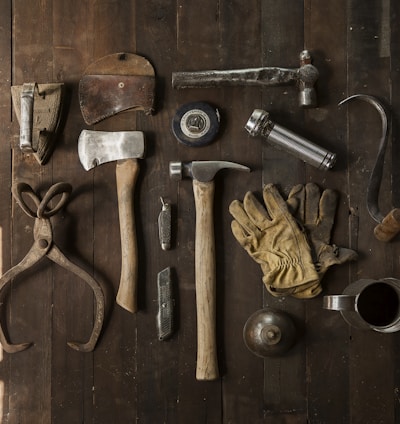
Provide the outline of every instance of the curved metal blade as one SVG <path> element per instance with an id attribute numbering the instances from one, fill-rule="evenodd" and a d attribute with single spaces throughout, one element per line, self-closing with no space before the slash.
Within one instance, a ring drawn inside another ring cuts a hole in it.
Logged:
<path id="1" fill-rule="evenodd" d="M 338 104 L 339 106 L 353 99 L 357 99 L 365 101 L 373 105 L 378 112 L 380 116 L 382 124 L 382 128 L 381 137 L 379 142 L 379 146 L 375 164 L 371 173 L 367 189 L 367 209 L 370 215 L 376 222 L 381 223 L 384 218 L 384 216 L 380 210 L 379 205 L 379 192 L 383 173 L 385 152 L 389 134 L 388 127 L 388 116 L 382 104 L 373 96 L 362 94 L 355 94 L 343 100 Z"/>
<path id="2" fill-rule="evenodd" d="M 87 171 L 97 166 L 111 161 L 135 158 L 143 158 L 145 151 L 145 144 L 144 133 L 140 131 L 131 131 L 109 132 L 101 131 L 83 130 L 80 135 L 78 141 L 78 153 L 80 161 L 83 167 Z"/>

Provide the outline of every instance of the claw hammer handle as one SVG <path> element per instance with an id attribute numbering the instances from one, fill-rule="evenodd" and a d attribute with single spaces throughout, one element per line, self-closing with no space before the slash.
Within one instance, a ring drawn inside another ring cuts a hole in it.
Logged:
<path id="1" fill-rule="evenodd" d="M 134 211 L 134 191 L 139 171 L 139 162 L 135 159 L 125 159 L 127 160 L 118 161 L 116 167 L 116 179 L 120 230 L 121 246 L 121 273 L 119 287 L 116 299 L 116 303 L 131 313 L 137 312 L 137 292 L 138 270 L 138 263 L 137 242 Z"/>
<path id="2" fill-rule="evenodd" d="M 193 180 L 193 188 L 196 212 L 195 247 L 195 275 L 196 297 L 197 321 L 197 357 L 196 380 L 214 380 L 219 376 L 217 360 L 216 335 L 216 275 L 214 231 L 213 212 L 214 182 L 201 182 L 197 180 Z"/>

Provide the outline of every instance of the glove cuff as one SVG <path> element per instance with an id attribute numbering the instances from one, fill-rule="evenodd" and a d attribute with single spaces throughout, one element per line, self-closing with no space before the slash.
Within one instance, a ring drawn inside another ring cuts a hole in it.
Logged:
<path id="1" fill-rule="evenodd" d="M 279 295 L 279 293 L 286 294 L 289 292 L 296 292 L 297 287 L 312 285 L 318 283 L 319 283 L 319 277 L 314 265 L 311 261 L 306 263 L 299 260 L 281 260 L 277 266 L 270 268 L 269 266 L 266 270 L 262 265 L 263 273 L 264 273 L 263 280 L 269 291 Z"/>

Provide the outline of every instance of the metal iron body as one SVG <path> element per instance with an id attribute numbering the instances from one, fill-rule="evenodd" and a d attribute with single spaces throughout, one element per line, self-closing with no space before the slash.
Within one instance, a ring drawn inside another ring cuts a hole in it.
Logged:
<path id="1" fill-rule="evenodd" d="M 332 153 L 310 141 L 275 123 L 269 119 L 269 113 L 259 109 L 255 109 L 246 124 L 245 129 L 253 136 L 262 136 L 272 145 L 293 155 L 299 159 L 319 169 L 324 170 L 330 169 L 334 166 L 336 159 L 336 154 Z"/>
<path id="2" fill-rule="evenodd" d="M 172 87 L 178 89 L 183 88 L 210 87 L 244 85 L 271 86 L 279 86 L 294 83 L 298 86 L 299 92 L 299 105 L 302 107 L 315 107 L 317 103 L 315 88 L 315 84 L 319 75 L 317 68 L 311 64 L 311 56 L 308 50 L 305 50 L 300 53 L 300 68 L 266 67 L 230 70 L 211 70 L 192 72 L 174 72 L 172 75 Z"/>
<path id="3" fill-rule="evenodd" d="M 20 86 L 12 86 L 11 91 L 14 109 L 18 121 L 20 125 L 20 133 L 19 146 L 22 152 L 26 154 L 32 154 L 40 165 L 45 165 L 48 161 L 54 149 L 57 135 L 60 129 L 60 123 L 62 115 L 62 105 L 65 91 L 64 84 L 60 83 L 39 84 L 35 83 L 25 83 Z"/>
<path id="4" fill-rule="evenodd" d="M 5 273 L 0 280 L 0 294 L 8 284 L 23 273 L 27 271 L 43 258 L 46 257 L 77 276 L 90 286 L 94 294 L 96 302 L 96 314 L 94 320 L 94 326 L 90 337 L 87 343 L 73 342 L 68 342 L 69 347 L 82 352 L 89 352 L 94 349 L 101 332 L 103 324 L 105 311 L 105 297 L 102 289 L 99 283 L 89 274 L 83 269 L 71 262 L 60 250 L 53 241 L 53 232 L 50 218 L 63 208 L 73 188 L 68 183 L 58 183 L 51 186 L 42 200 L 27 183 L 18 183 L 13 189 L 13 196 L 24 212 L 29 216 L 35 219 L 33 234 L 34 234 L 34 241 L 33 245 L 25 257 L 16 265 Z M 27 349 L 32 343 L 11 344 L 7 339 L 5 334 L 4 327 L 0 319 L 0 341 L 4 350 L 9 353 L 14 353 Z M 24 195 L 30 198 L 33 202 L 37 209 L 33 211 L 24 199 Z M 52 200 L 61 195 L 56 205 L 49 210 L 49 205 Z M 4 307 L 2 302 L 0 306 Z"/>

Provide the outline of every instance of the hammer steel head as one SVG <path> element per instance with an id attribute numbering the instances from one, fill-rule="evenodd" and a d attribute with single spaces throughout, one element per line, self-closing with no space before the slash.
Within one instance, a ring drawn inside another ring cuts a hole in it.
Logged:
<path id="1" fill-rule="evenodd" d="M 217 172 L 222 169 L 232 169 L 242 171 L 250 172 L 250 168 L 237 163 L 225 161 L 193 161 L 191 162 L 170 162 L 169 169 L 170 177 L 176 180 L 180 180 L 184 177 L 188 177 L 201 182 L 208 182 L 212 180 Z"/>
<path id="2" fill-rule="evenodd" d="M 131 159 L 136 158 L 144 158 L 145 146 L 144 133 L 140 131 L 131 131 L 109 132 L 101 131 L 83 130 L 80 135 L 78 141 L 78 155 L 83 168 L 87 171 L 101 164 L 117 160 Z"/>
<path id="3" fill-rule="evenodd" d="M 318 79 L 319 75 L 318 69 L 312 64 L 312 59 L 309 50 L 303 50 L 300 54 L 300 66 L 298 70 L 299 103 L 300 107 L 306 108 L 317 107 L 317 102 L 315 86 Z"/>

